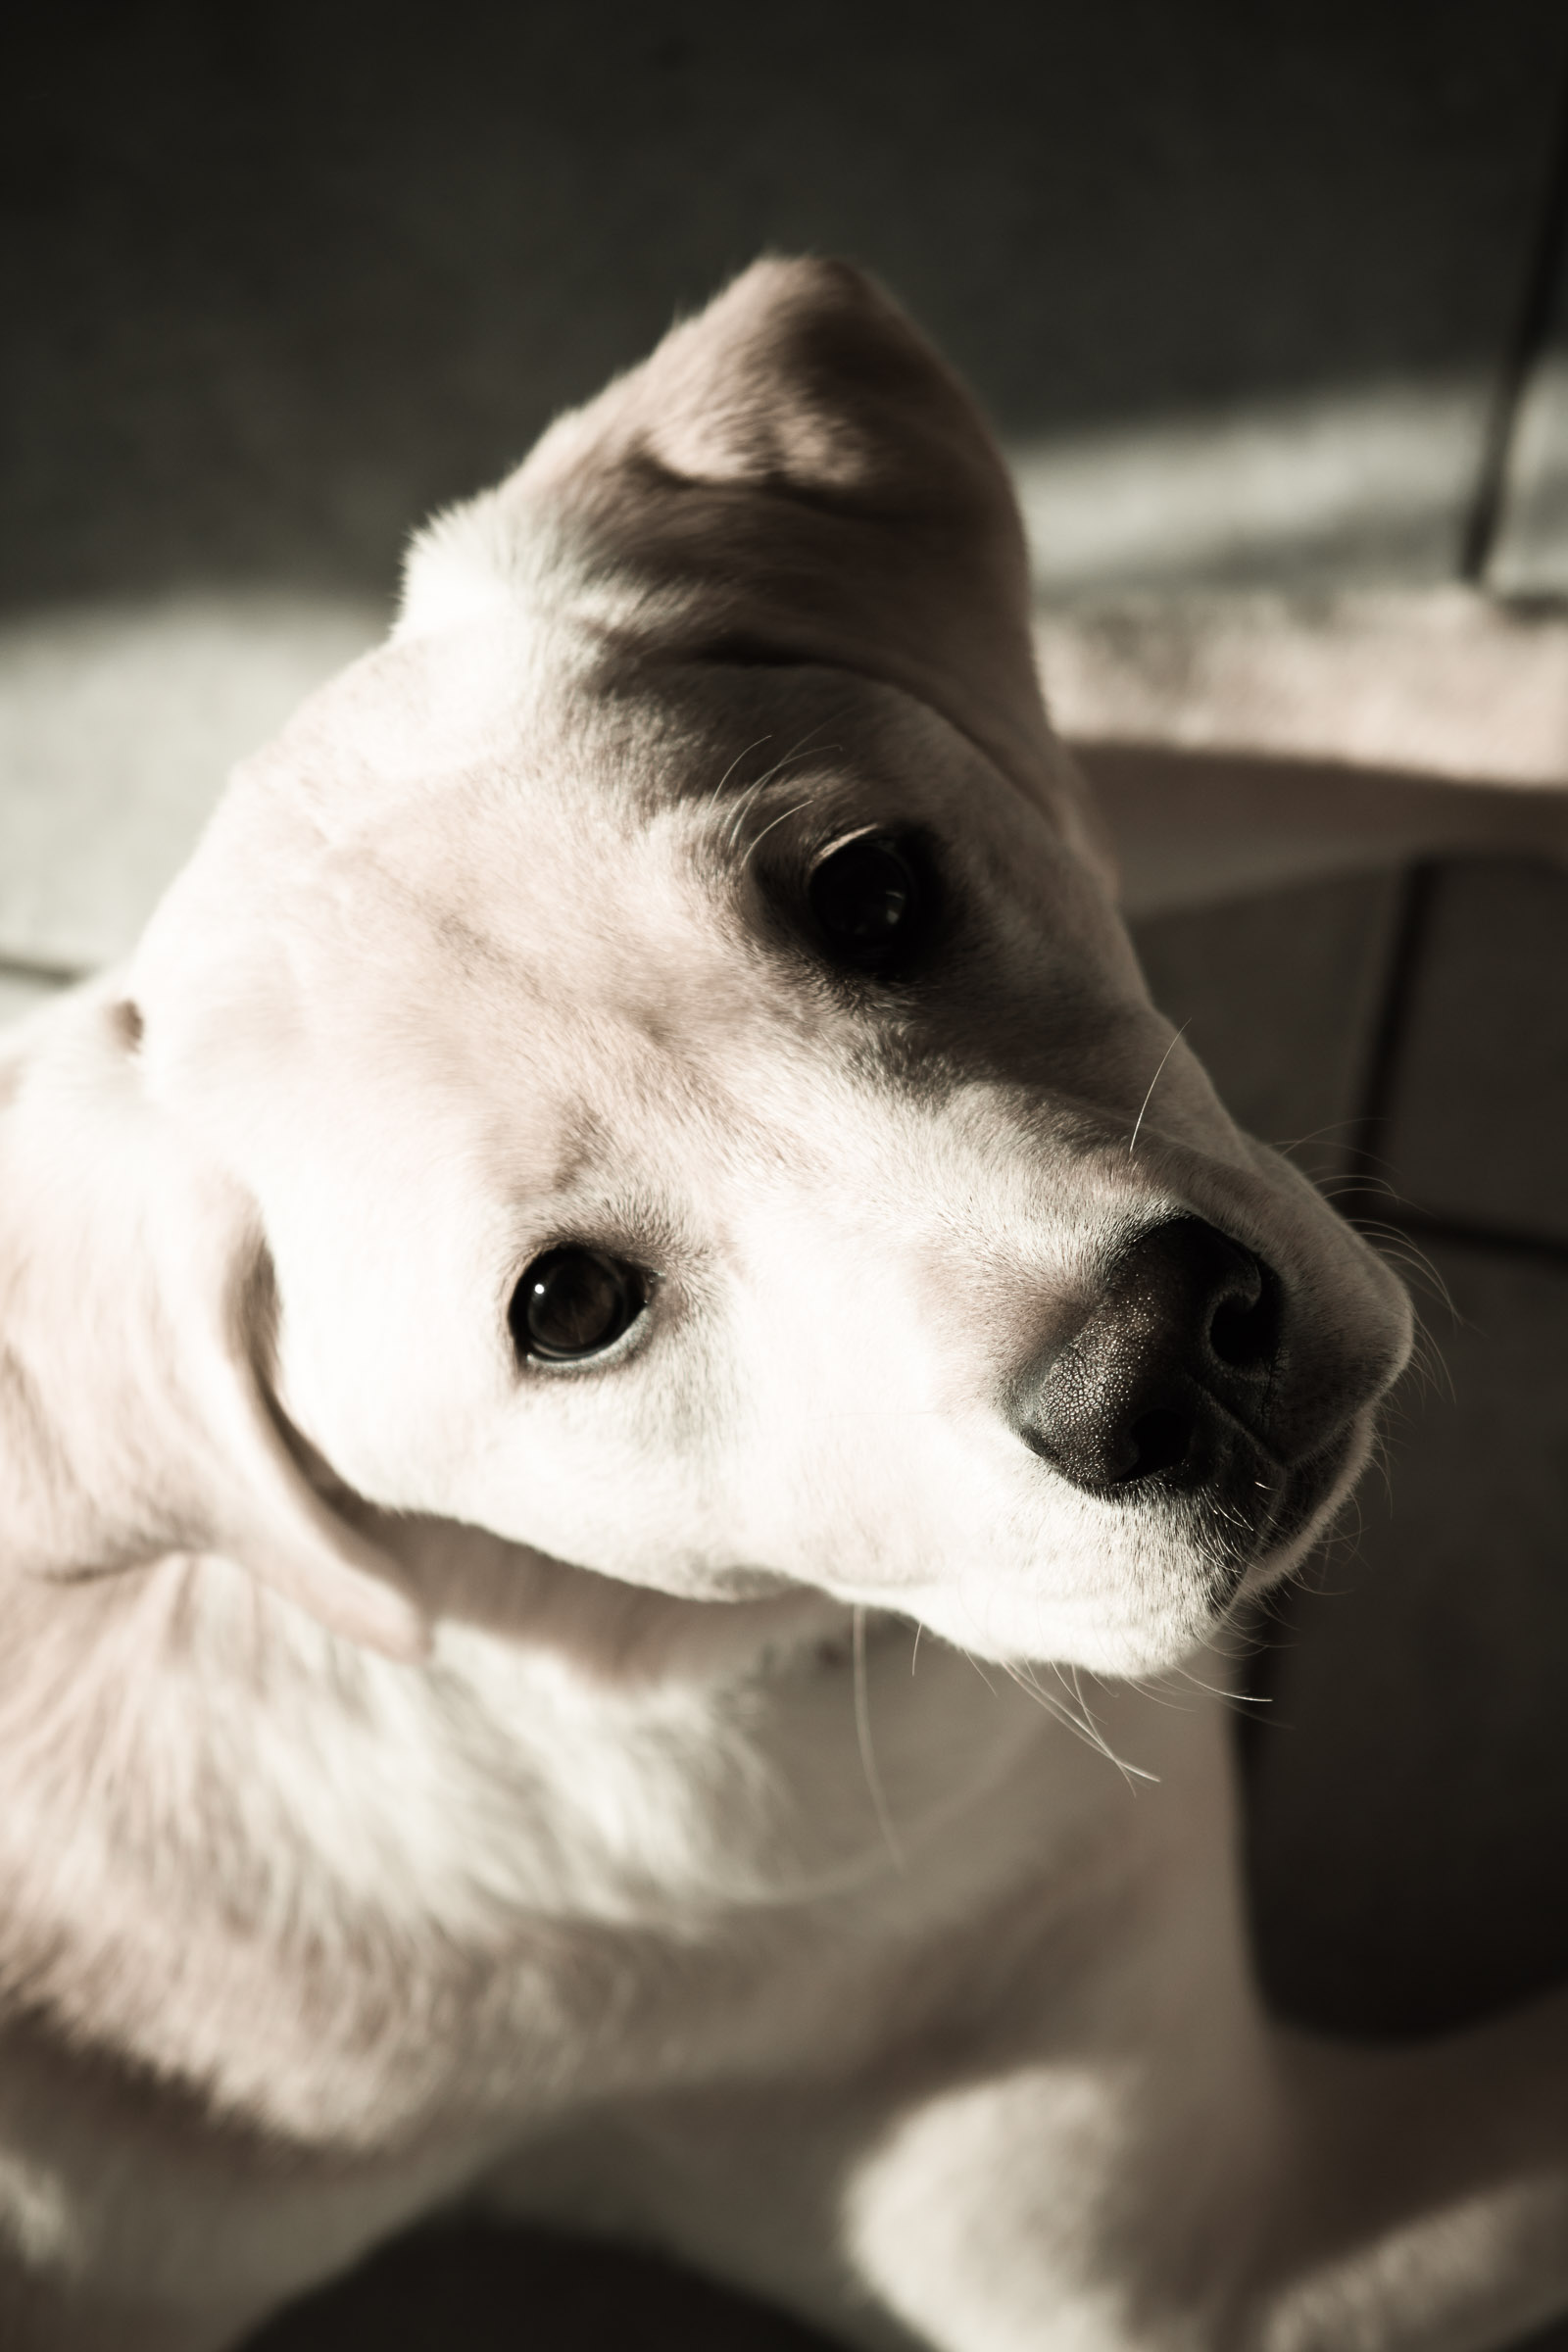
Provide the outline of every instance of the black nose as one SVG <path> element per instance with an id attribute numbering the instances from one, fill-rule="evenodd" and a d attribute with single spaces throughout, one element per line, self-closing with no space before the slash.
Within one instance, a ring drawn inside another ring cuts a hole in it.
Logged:
<path id="1" fill-rule="evenodd" d="M 1060 1474 L 1090 1493 L 1134 1494 L 1153 1485 L 1172 1491 L 1190 1490 L 1213 1480 L 1241 1434 L 1256 1442 L 1265 1437 L 1270 1389 L 1280 1344 L 1281 1291 L 1277 1278 L 1257 1258 L 1200 1219 L 1183 1217 L 1149 1229 L 1116 1261 L 1102 1298 L 1077 1335 L 1035 1375 L 1022 1398 L 1021 1435 Z"/>

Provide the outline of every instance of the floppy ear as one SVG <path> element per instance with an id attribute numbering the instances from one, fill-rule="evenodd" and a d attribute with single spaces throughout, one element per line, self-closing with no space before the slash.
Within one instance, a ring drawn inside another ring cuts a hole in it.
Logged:
<path id="1" fill-rule="evenodd" d="M 586 408 L 560 420 L 501 489 L 439 520 L 415 544 L 399 635 L 420 634 L 466 618 L 508 589 L 537 604 L 566 604 L 615 642 L 656 659 L 829 664 L 898 686 L 937 710 L 1026 790 L 1072 784 L 1047 724 L 1033 662 L 1026 547 L 1010 481 L 989 430 L 964 387 L 893 303 L 848 264 L 821 260 L 765 261 L 753 266 L 699 317 L 672 331 L 648 361 Z"/>
<path id="2" fill-rule="evenodd" d="M 0 1054 L 0 1571 L 67 1577 L 135 1567 L 174 1551 L 224 1553 L 345 1637 L 403 1658 L 420 1655 L 426 1636 L 420 1615 L 395 1565 L 340 1520 L 312 1489 L 294 1460 L 264 1385 L 271 1307 L 269 1264 L 252 1210 L 231 1182 L 203 1164 L 167 1116 L 144 1102 L 135 1072 L 135 1016 L 108 985 L 77 993 L 26 1023 Z"/>

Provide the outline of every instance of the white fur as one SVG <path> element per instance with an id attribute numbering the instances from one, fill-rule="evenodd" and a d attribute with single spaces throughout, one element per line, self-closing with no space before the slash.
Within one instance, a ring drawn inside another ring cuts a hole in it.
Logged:
<path id="1" fill-rule="evenodd" d="M 0 1404 L 7 1674 L 0 1686 L 0 2332 L 9 2347 L 216 2347 L 415 2215 L 457 2195 L 655 2237 L 863 2341 L 962 2351 L 1485 2346 L 1568 2300 L 1564 2017 L 1555 2004 L 1409 2063 L 1313 2050 L 1269 2024 L 1250 1983 L 1221 1686 L 1235 1600 L 1285 1576 L 1351 1485 L 1409 1330 L 1393 1277 L 1280 1160 L 1241 1136 L 1143 991 L 1075 774 L 1048 729 L 1032 671 L 1021 537 L 1002 466 L 962 391 L 889 304 L 837 265 L 768 264 L 545 443 L 514 479 L 424 536 L 398 629 L 245 769 L 129 966 L 16 1031 L 0 1062 Z M 1289 1302 L 1288 1385 L 1333 1465 L 1300 1527 L 1086 1492 L 1020 1442 L 1020 1396 L 1096 1311 L 1129 1244 L 1175 1215 L 1204 1219 L 1275 1267 Z M 905 999 L 847 991 L 790 929 L 790 877 L 813 849 L 862 824 L 920 825 L 939 844 L 959 929 L 953 967 Z M 647 1265 L 651 1304 L 608 1354 L 573 1367 L 517 1360 L 506 1325 L 512 1286 L 540 1251 L 575 1240 Z"/>

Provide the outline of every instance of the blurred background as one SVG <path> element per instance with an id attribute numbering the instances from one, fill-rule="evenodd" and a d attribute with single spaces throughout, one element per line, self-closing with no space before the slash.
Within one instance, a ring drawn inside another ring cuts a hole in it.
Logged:
<path id="1" fill-rule="evenodd" d="M 589 395 L 761 249 L 843 251 L 878 273 L 976 386 L 1014 464 L 1048 647 L 1124 628 L 1192 662 L 1195 630 L 1310 625 L 1353 596 L 1415 600 L 1461 583 L 1490 610 L 1550 619 L 1568 594 L 1568 14 L 1556 0 L 1325 0 L 1313 9 L 1223 0 L 735 7 L 335 0 L 117 5 L 31 12 L 10 36 L 0 171 L 0 1018 L 125 949 L 236 758 L 384 625 L 409 527 L 515 463 L 557 409 Z M 1228 869 L 1148 900 L 1138 935 L 1150 975 L 1249 1125 L 1289 1145 L 1408 1261 L 1444 1372 L 1400 1406 L 1388 1480 L 1271 1632 L 1247 1742 L 1258 1959 L 1275 2002 L 1306 2023 L 1379 2036 L 1438 2029 L 1567 1974 L 1568 1256 L 1568 883 L 1550 866 L 1478 859 L 1325 873 L 1320 860 L 1259 884 Z M 411 2244 L 268 2333 L 268 2349 L 511 2345 L 522 2308 L 532 2346 L 803 2344 L 800 2331 L 637 2259 L 463 2230 Z M 1543 770 L 1568 782 L 1568 702 Z"/>

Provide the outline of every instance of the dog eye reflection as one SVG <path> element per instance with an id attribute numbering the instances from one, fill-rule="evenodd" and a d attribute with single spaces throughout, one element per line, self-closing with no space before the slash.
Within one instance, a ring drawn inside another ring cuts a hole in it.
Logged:
<path id="1" fill-rule="evenodd" d="M 643 1278 L 635 1268 L 588 1249 L 567 1247 L 546 1252 L 529 1265 L 514 1290 L 509 1309 L 509 1322 L 518 1358 L 558 1361 L 580 1360 L 602 1352 L 617 1341 L 642 1311 L 647 1294 Z"/>
<path id="2" fill-rule="evenodd" d="M 925 896 L 909 846 L 886 833 L 861 833 L 821 857 L 808 882 L 808 905 L 826 950 L 835 962 L 868 973 L 886 973 L 914 948 L 924 927 Z"/>

